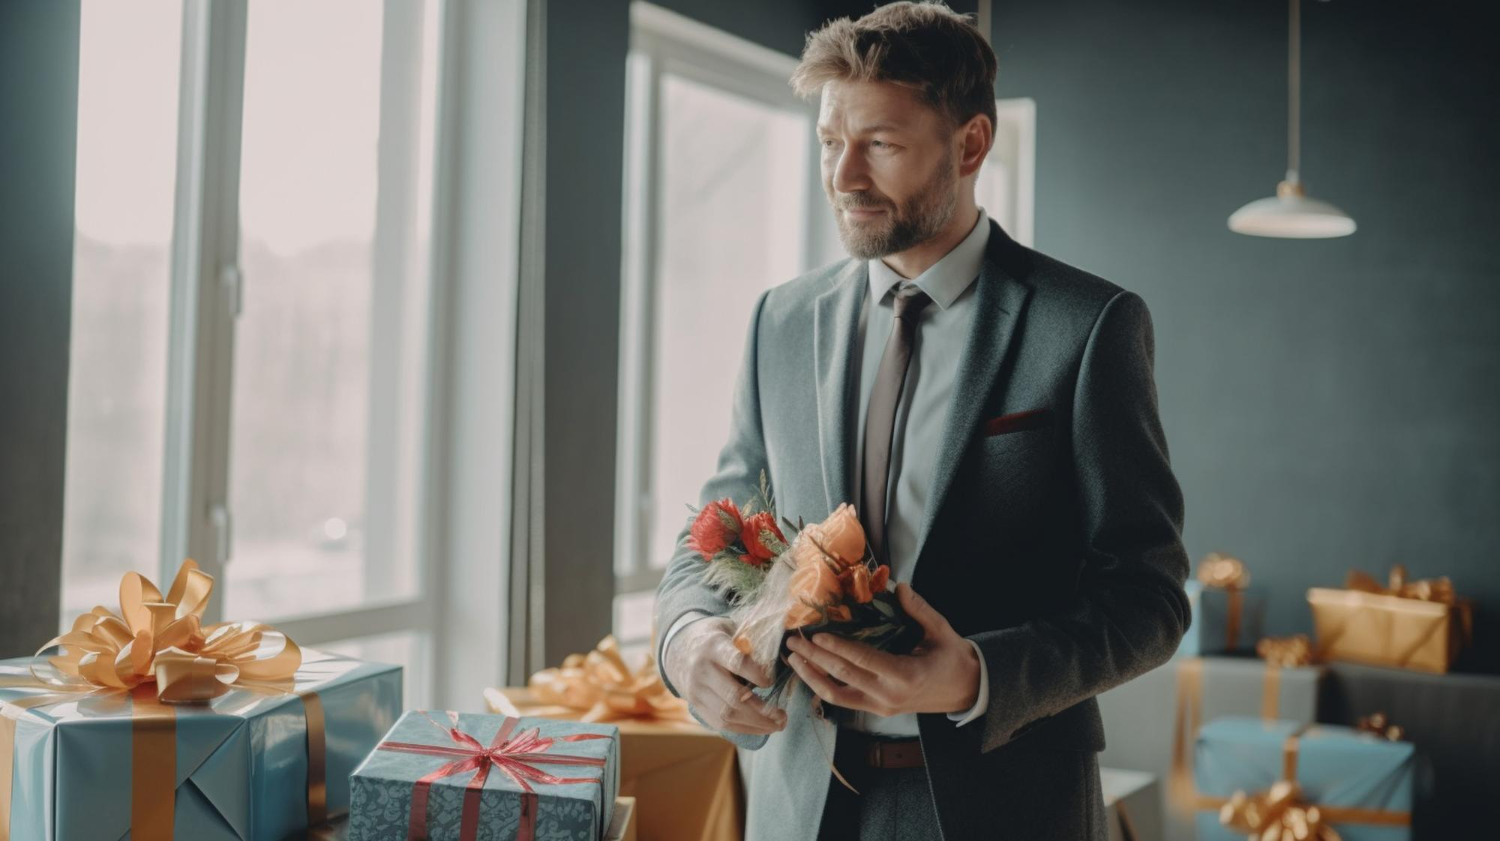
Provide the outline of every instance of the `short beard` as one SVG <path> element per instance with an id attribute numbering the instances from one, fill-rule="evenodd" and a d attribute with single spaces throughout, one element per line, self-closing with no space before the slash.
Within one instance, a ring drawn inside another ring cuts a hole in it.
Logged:
<path id="1" fill-rule="evenodd" d="M 879 228 L 868 225 L 852 224 L 836 204 L 834 214 L 842 243 L 852 257 L 863 260 L 875 259 L 903 252 L 933 238 L 943 231 L 952 220 L 957 204 L 957 177 L 952 168 L 953 155 L 950 149 L 939 168 L 938 176 L 921 191 L 896 207 L 891 207 L 890 202 L 846 201 L 842 207 L 886 207 L 885 225 Z"/>

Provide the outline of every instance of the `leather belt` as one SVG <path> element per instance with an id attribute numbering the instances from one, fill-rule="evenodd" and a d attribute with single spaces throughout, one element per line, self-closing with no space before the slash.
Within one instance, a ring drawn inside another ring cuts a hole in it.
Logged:
<path id="1" fill-rule="evenodd" d="M 860 757 L 868 767 L 880 769 L 897 769 L 923 767 L 925 763 L 919 738 L 894 739 L 874 737 L 861 731 L 845 728 L 839 734 L 840 746 L 851 755 Z"/>

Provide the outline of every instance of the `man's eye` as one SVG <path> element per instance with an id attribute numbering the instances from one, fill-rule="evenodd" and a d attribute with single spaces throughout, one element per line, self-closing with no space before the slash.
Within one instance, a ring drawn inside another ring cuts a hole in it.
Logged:
<path id="1" fill-rule="evenodd" d="M 822 146 L 825 148 L 832 148 L 836 143 L 836 141 L 830 138 L 822 140 Z"/>

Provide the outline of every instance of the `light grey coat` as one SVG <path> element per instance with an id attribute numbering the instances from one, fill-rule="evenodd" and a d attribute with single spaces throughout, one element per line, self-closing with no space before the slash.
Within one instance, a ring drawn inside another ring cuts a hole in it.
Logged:
<path id="1" fill-rule="evenodd" d="M 1183 586 L 1189 567 L 1181 539 L 1184 508 L 1159 419 L 1153 374 L 1154 340 L 1149 310 L 1136 294 L 1018 244 L 994 220 L 975 294 L 977 309 L 958 373 L 911 578 L 912 587 L 983 651 L 989 680 L 988 711 L 962 728 L 941 713 L 919 714 L 918 727 L 942 837 L 950 841 L 984 838 L 1105 838 L 1095 759 L 1105 740 L 1095 696 L 1168 660 L 1190 622 Z M 764 468 L 781 516 L 819 522 L 843 501 L 854 501 L 854 336 L 868 283 L 866 262 L 849 258 L 770 289 L 757 300 L 737 381 L 728 439 L 697 503 L 728 497 L 740 504 L 753 496 Z M 766 737 L 720 732 L 741 747 L 758 750 L 749 784 L 748 841 L 814 841 L 826 793 L 836 728 L 812 715 L 808 689 L 798 681 L 785 730 Z M 721 614 L 728 606 L 701 584 L 702 561 L 686 547 L 686 527 L 656 595 L 655 622 L 662 632 L 691 608 Z M 1050 409 L 1048 425 L 985 435 L 985 420 L 1032 409 Z"/>

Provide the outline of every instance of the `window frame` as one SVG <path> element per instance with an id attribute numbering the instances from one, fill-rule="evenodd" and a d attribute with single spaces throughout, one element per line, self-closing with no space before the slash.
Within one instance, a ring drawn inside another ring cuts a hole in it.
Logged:
<path id="1" fill-rule="evenodd" d="M 184 3 L 171 273 L 162 517 L 158 580 L 169 582 L 184 558 L 191 557 L 218 582 L 204 615 L 206 622 L 221 622 L 233 541 L 229 491 L 235 332 L 247 284 L 254 295 L 254 278 L 245 279 L 240 268 L 239 182 L 248 5 L 244 0 L 211 0 Z M 269 621 L 305 648 L 400 633 L 418 633 L 424 661 L 441 643 L 440 600 L 444 573 L 432 497 L 448 479 L 435 442 L 449 423 L 449 407 L 438 399 L 446 359 L 440 306 L 449 294 L 439 223 L 447 213 L 452 175 L 445 163 L 453 47 L 456 39 L 453 8 L 466 0 L 429 0 L 433 7 L 414 7 L 399 0 L 385 0 L 381 66 L 392 60 L 391 50 L 410 48 L 411 38 L 390 37 L 391 26 L 424 25 L 424 47 L 437 49 L 436 112 L 432 125 L 432 194 L 424 201 L 410 189 L 422 164 L 413 154 L 398 161 L 382 149 L 378 164 L 375 262 L 392 261 L 423 273 L 428 307 L 418 347 L 404 350 L 417 356 L 419 415 L 414 427 L 397 427 L 388 442 L 371 441 L 366 451 L 415 448 L 412 474 L 418 486 L 409 517 L 416 534 L 402 544 L 415 552 L 417 584 L 411 597 L 369 600 L 355 607 L 257 619 Z M 416 85 L 381 75 L 381 132 L 403 121 L 388 113 L 393 96 L 404 96 L 407 110 L 420 106 Z M 430 211 L 426 254 L 417 251 L 408 234 L 410 218 L 426 201 Z M 429 670 L 430 680 L 413 695 L 424 701 L 444 677 Z M 405 205 L 391 213 L 391 193 Z M 385 294 L 405 294 L 404 286 Z"/>
<path id="2" fill-rule="evenodd" d="M 627 60 L 625 192 L 622 237 L 622 277 L 615 511 L 615 597 L 654 592 L 665 570 L 650 567 L 650 533 L 653 498 L 649 483 L 652 419 L 653 322 L 660 216 L 658 188 L 662 164 L 660 94 L 663 75 L 671 75 L 721 90 L 816 121 L 817 107 L 795 96 L 788 84 L 797 59 L 641 0 L 630 5 L 630 45 Z M 816 213 L 822 196 L 814 135 L 807 138 L 807 183 L 802 195 L 807 221 L 801 232 L 800 263 L 809 266 L 817 253 Z M 627 646 L 646 642 L 642 639 L 620 639 Z"/>

